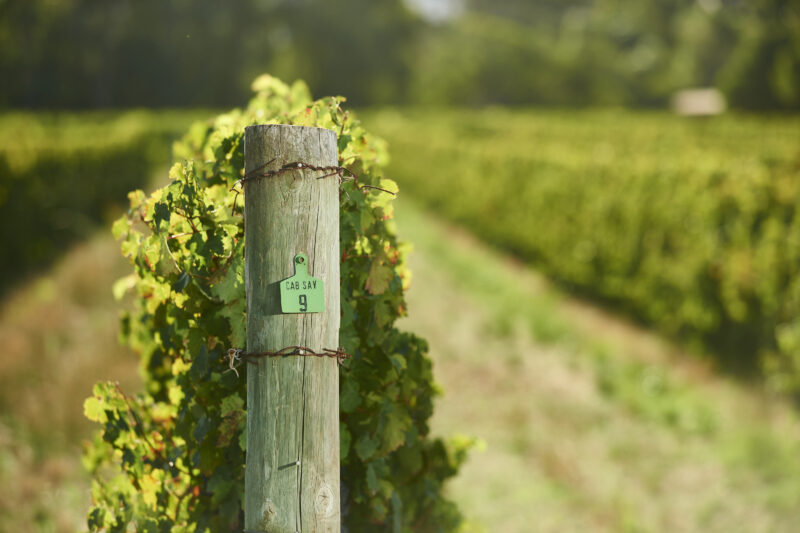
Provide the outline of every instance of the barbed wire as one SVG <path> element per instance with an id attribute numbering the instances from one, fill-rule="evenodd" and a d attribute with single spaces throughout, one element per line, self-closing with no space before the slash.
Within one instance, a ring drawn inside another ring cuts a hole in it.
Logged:
<path id="1" fill-rule="evenodd" d="M 250 352 L 245 352 L 241 349 L 235 348 L 228 349 L 226 356 L 229 362 L 229 371 L 231 370 L 239 377 L 237 369 L 243 363 L 257 364 L 258 359 L 270 357 L 303 356 L 310 356 L 335 358 L 340 366 L 345 359 L 351 358 L 351 354 L 346 353 L 342 347 L 335 349 L 323 348 L 322 352 L 317 352 L 310 348 L 299 346 L 289 346 L 276 351 Z"/>
<path id="2" fill-rule="evenodd" d="M 369 189 L 378 190 L 396 196 L 396 192 L 390 191 L 384 188 L 372 185 L 364 184 L 359 183 L 357 174 L 348 168 L 340 166 L 319 166 L 301 161 L 296 161 L 284 164 L 279 168 L 275 170 L 263 171 L 263 169 L 275 161 L 276 157 L 245 174 L 244 176 L 235 182 L 229 191 L 236 191 L 236 196 L 234 199 L 234 207 L 239 194 L 243 191 L 243 184 L 250 181 L 278 176 L 284 173 L 296 170 L 309 170 L 323 172 L 326 174 L 315 179 L 323 179 L 335 176 L 339 176 L 340 184 L 346 181 L 352 181 L 355 187 L 362 192 L 366 192 L 365 189 Z"/>

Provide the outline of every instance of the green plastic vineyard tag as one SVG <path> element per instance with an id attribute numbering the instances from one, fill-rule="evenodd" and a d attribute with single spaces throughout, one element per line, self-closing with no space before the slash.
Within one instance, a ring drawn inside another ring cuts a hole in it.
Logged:
<path id="1" fill-rule="evenodd" d="M 280 281 L 280 291 L 281 309 L 283 313 L 315 313 L 324 311 L 324 285 L 322 280 L 313 277 L 308 274 L 308 260 L 306 254 L 300 253 L 294 257 L 295 275 Z"/>

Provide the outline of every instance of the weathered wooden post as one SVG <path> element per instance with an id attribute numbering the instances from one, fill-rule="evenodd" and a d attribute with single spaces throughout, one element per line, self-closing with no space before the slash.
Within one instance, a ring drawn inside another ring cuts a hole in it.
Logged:
<path id="1" fill-rule="evenodd" d="M 247 352 L 276 352 L 291 346 L 303 346 L 318 352 L 337 348 L 340 319 L 339 182 L 335 176 L 317 180 L 325 173 L 308 169 L 298 169 L 245 181 L 245 280 L 247 299 Z M 259 358 L 257 365 L 247 365 L 247 453 L 245 479 L 245 531 L 292 533 L 340 532 L 338 368 L 335 358 L 291 355 Z M 279 169 L 287 163 L 299 161 L 316 166 L 337 165 L 336 133 L 326 129 L 285 125 L 256 125 L 245 128 L 245 176 Z M 294 312 L 282 313 L 280 281 L 305 271 L 324 283 L 324 299 L 321 312 L 314 312 L 319 294 L 298 292 L 284 294 L 284 308 Z"/>

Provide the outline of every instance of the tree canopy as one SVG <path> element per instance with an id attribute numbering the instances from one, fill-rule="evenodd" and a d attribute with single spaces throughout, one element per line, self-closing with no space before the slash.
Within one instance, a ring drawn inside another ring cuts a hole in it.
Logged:
<path id="1" fill-rule="evenodd" d="M 343 94 L 355 105 L 426 103 L 441 105 L 604 105 L 661 106 L 675 90 L 696 86 L 716 86 L 724 92 L 733 106 L 752 109 L 800 109 L 800 5 L 793 0 L 516 0 L 464 0 L 449 18 L 427 19 L 402 0 L 240 0 L 232 3 L 207 0 L 64 0 L 4 0 L 0 10 L 0 107 L 55 108 L 228 106 L 245 99 L 250 78 L 265 70 L 286 78 L 304 78 L 316 93 Z"/>

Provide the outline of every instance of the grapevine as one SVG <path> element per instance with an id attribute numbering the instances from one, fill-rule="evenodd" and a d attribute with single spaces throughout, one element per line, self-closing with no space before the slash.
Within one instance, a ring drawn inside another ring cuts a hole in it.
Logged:
<path id="1" fill-rule="evenodd" d="M 404 291 L 410 282 L 403 249 L 392 229 L 392 199 L 397 185 L 380 175 L 387 158 L 385 143 L 365 132 L 351 111 L 343 110 L 341 96 L 312 100 L 303 81 L 288 85 L 266 74 L 252 83 L 256 95 L 247 107 L 195 124 L 175 147 L 169 184 L 148 195 L 141 191 L 131 192 L 129 212 L 114 224 L 113 232 L 135 271 L 115 284 L 115 293 L 133 292 L 135 305 L 122 319 L 123 340 L 140 354 L 144 391 L 132 396 L 113 383 L 98 383 L 85 403 L 85 414 L 103 427 L 85 453 L 84 462 L 93 475 L 92 500 L 87 522 L 91 531 L 138 531 L 203 532 L 240 531 L 243 524 L 243 484 L 245 457 L 246 381 L 230 369 L 229 349 L 245 346 L 242 199 L 234 187 L 243 177 L 243 127 L 262 122 L 333 128 L 338 136 L 339 163 L 359 178 L 341 183 L 340 208 L 342 317 L 339 343 L 352 358 L 343 361 L 340 388 L 343 526 L 351 531 L 451 531 L 461 521 L 457 508 L 442 495 L 443 482 L 456 473 L 470 443 L 463 439 L 447 443 L 428 434 L 435 389 L 425 341 L 394 327 L 394 321 L 405 313 Z"/>

